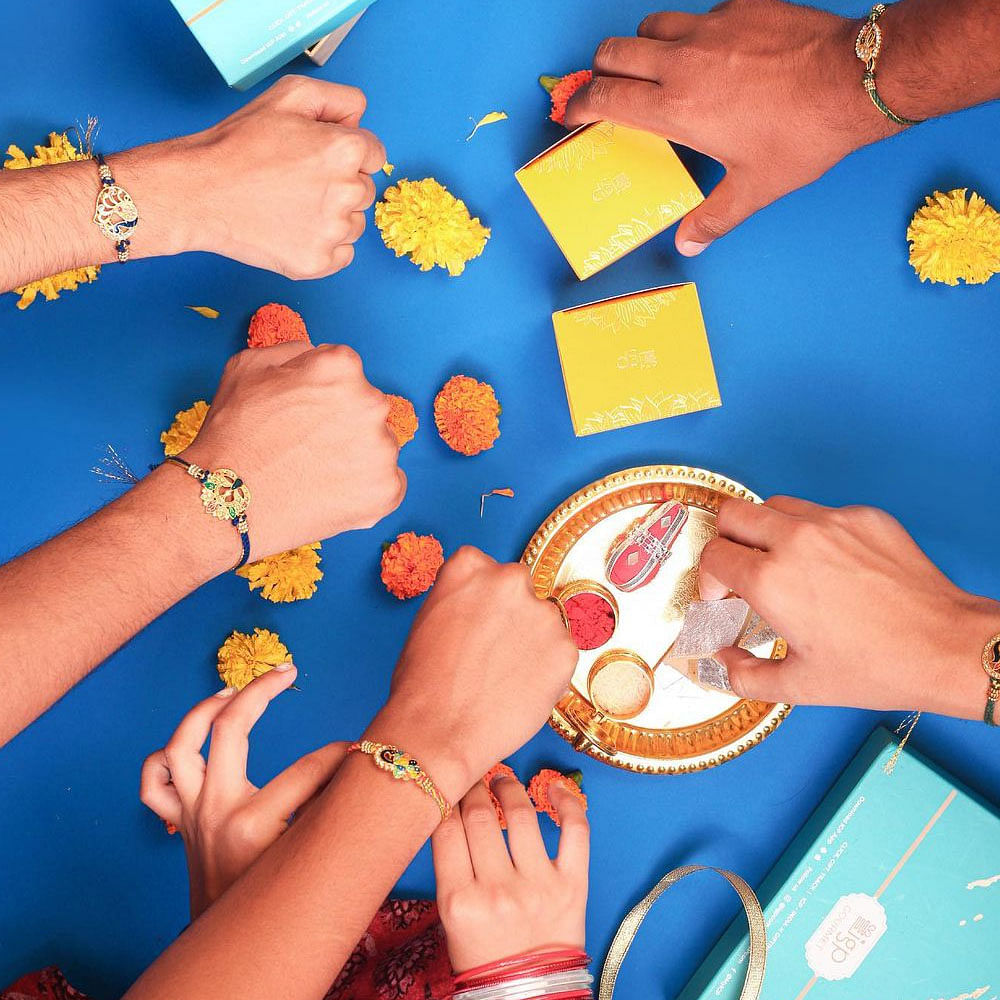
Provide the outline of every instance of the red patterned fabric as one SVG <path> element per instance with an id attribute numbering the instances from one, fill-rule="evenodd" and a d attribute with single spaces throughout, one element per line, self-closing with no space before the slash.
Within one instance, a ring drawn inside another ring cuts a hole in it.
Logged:
<path id="1" fill-rule="evenodd" d="M 425 900 L 389 900 L 378 912 L 326 996 L 325 1000 L 445 1000 L 452 995 L 453 976 L 447 953 L 444 931 L 438 919 L 436 903 Z M 0 993 L 0 1000 L 89 1000 L 86 996 L 69 985 L 58 969 L 51 967 L 25 976 Z"/>

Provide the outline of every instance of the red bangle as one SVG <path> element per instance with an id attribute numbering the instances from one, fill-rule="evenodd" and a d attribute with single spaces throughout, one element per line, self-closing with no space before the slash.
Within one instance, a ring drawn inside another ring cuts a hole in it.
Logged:
<path id="1" fill-rule="evenodd" d="M 589 965 L 591 960 L 588 954 L 580 949 L 564 949 L 548 952 L 531 952 L 513 956 L 467 970 L 455 976 L 454 983 L 456 988 L 482 985 L 481 980 L 487 979 L 491 981 L 502 982 L 515 977 L 582 967 Z"/>

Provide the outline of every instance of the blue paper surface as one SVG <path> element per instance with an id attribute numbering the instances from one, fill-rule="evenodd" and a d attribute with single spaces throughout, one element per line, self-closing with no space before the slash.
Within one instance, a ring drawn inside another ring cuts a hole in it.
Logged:
<path id="1" fill-rule="evenodd" d="M 183 848 L 137 800 L 139 763 L 165 741 L 187 707 L 216 688 L 214 650 L 233 628 L 274 627 L 295 653 L 302 691 L 281 697 L 255 730 L 249 775 L 263 782 L 298 755 L 333 738 L 356 735 L 379 704 L 417 604 L 389 599 L 378 580 L 379 544 L 402 530 L 434 531 L 449 552 L 465 542 L 512 560 L 550 510 L 579 487 L 614 470 L 656 461 L 700 465 L 733 477 L 762 494 L 791 493 L 830 504 L 875 503 L 900 516 L 928 553 L 961 587 L 1000 595 L 997 456 L 1000 278 L 977 289 L 921 285 L 906 262 L 905 225 L 926 192 L 969 185 L 1000 207 L 1000 107 L 985 107 L 937 121 L 852 156 L 819 182 L 765 210 L 694 261 L 677 256 L 670 231 L 583 284 L 577 281 L 513 178 L 515 168 L 559 137 L 536 77 L 585 67 L 603 36 L 630 33 L 651 7 L 637 0 L 563 0 L 511 5 L 378 0 L 322 70 L 300 59 L 289 69 L 365 87 L 370 103 L 365 123 L 383 137 L 398 177 L 436 176 L 494 229 L 485 253 L 455 280 L 393 257 L 370 226 L 347 273 L 302 284 L 206 255 L 108 266 L 94 285 L 18 313 L 13 295 L 0 298 L 0 368 L 4 415 L 0 444 L 0 559 L 29 548 L 105 503 L 116 491 L 89 472 L 110 441 L 140 470 L 162 454 L 157 437 L 177 410 L 211 394 L 226 358 L 244 344 L 247 319 L 262 302 L 280 300 L 303 312 L 317 341 L 345 341 L 360 350 L 373 383 L 415 399 L 422 429 L 401 456 L 411 485 L 404 506 L 376 529 L 323 543 L 324 580 L 312 602 L 267 605 L 232 574 L 218 579 L 153 624 L 0 754 L 0 981 L 53 961 L 96 998 L 117 996 L 187 922 Z M 660 779 L 623 773 L 580 756 L 546 730 L 514 760 L 524 777 L 541 764 L 581 767 L 591 803 L 593 862 L 587 945 L 599 960 L 622 916 L 661 874 L 678 864 L 705 863 L 733 869 L 757 885 L 871 730 L 876 717 L 860 712 L 799 708 L 763 746 L 712 772 Z M 227 89 L 169 3 L 55 2 L 8 10 L 8 41 L 1 54 L 0 145 L 42 142 L 48 131 L 99 114 L 104 151 L 203 128 L 248 99 Z M 724 405 L 718 409 L 577 440 L 572 435 L 551 327 L 551 311 L 609 295 L 686 280 L 697 281 Z M 651 918 L 620 979 L 620 995 L 676 995 L 739 907 L 726 886 L 677 886 Z M 491 381 L 503 405 L 502 435 L 494 449 L 472 460 L 451 453 L 434 433 L 430 407 L 435 390 L 456 371 Z M 970 723 L 924 718 L 913 742 L 993 801 L 1000 800 L 1000 734 Z M 434 881 L 427 851 L 403 878 L 403 891 L 430 893 Z M 721 170 L 703 157 L 684 154 L 700 185 L 710 189 Z M 479 521 L 479 493 L 498 486 L 515 487 L 515 500 L 493 499 Z M 465 141 L 475 119 L 500 108 L 511 116 Z M 24 487 L 41 466 L 52 479 L 41 495 Z M 183 306 L 215 305 L 223 316 L 210 322 Z"/>

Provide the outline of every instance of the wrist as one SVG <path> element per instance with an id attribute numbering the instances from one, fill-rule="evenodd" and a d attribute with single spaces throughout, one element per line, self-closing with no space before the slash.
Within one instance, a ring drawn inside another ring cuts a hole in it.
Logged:
<path id="1" fill-rule="evenodd" d="M 202 507 L 199 496 L 200 485 L 179 467 L 173 469 L 169 465 L 156 467 L 126 496 L 131 503 L 140 505 L 149 526 L 150 544 L 169 548 L 174 557 L 168 570 L 193 590 L 234 566 L 242 553 L 241 541 L 231 524 L 208 516 Z"/>
<path id="2" fill-rule="evenodd" d="M 940 636 L 937 668 L 924 692 L 924 704 L 920 706 L 930 711 L 955 717 L 982 720 L 990 681 L 982 667 L 983 649 L 988 640 L 1000 631 L 1000 602 L 960 591 L 947 633 Z"/>
<path id="3" fill-rule="evenodd" d="M 855 44 L 862 25 L 862 18 L 838 18 L 832 24 L 830 34 L 821 42 L 814 61 L 826 87 L 821 100 L 821 113 L 826 115 L 830 129 L 842 138 L 844 145 L 843 155 L 889 137 L 903 130 L 888 119 L 875 107 L 863 86 L 864 66 L 856 55 Z"/>
<path id="4" fill-rule="evenodd" d="M 132 256 L 136 258 L 174 255 L 199 248 L 197 238 L 200 210 L 197 205 L 195 187 L 191 178 L 191 141 L 188 137 L 145 145 L 106 156 L 107 161 L 118 183 L 129 192 L 139 211 L 139 223 L 131 246 Z"/>
<path id="5" fill-rule="evenodd" d="M 391 697 L 365 730 L 364 738 L 395 746 L 409 754 L 417 760 L 451 806 L 455 807 L 479 776 L 474 773 L 461 749 L 461 742 L 457 733 L 445 733 L 433 721 L 434 709 L 402 703 L 397 699 Z"/>

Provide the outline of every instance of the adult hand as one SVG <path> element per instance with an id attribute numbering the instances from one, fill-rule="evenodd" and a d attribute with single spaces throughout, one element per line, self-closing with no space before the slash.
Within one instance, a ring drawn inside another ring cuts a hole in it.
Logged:
<path id="1" fill-rule="evenodd" d="M 729 0 L 703 15 L 674 12 L 651 13 L 640 25 L 637 38 L 608 38 L 599 45 L 593 62 L 594 80 L 571 98 L 566 115 L 567 127 L 603 119 L 653 132 L 714 157 L 726 167 L 726 175 L 702 204 L 683 218 L 676 233 L 677 249 L 693 256 L 761 208 L 817 178 L 854 149 L 900 130 L 875 110 L 861 84 L 863 69 L 853 50 L 860 22 L 780 0 Z"/>
<path id="2" fill-rule="evenodd" d="M 360 358 L 350 347 L 294 343 L 242 351 L 229 360 L 201 431 L 180 457 L 208 469 L 220 466 L 236 470 L 251 488 L 250 524 L 251 560 L 353 529 L 371 526 L 399 505 L 406 490 L 406 476 L 397 466 L 399 447 L 385 420 L 390 409 L 385 396 L 366 381 Z"/>
<path id="3" fill-rule="evenodd" d="M 937 570 L 896 519 L 881 510 L 865 507 L 829 508 L 791 497 L 773 497 L 763 506 L 733 499 L 723 503 L 718 516 L 719 537 L 706 545 L 701 558 L 701 597 L 716 600 L 731 590 L 743 598 L 789 642 L 789 653 L 784 661 L 763 661 L 738 648 L 723 649 L 715 656 L 727 668 L 732 689 L 741 696 L 765 701 L 848 706 L 885 710 L 921 709 L 968 718 L 982 718 L 988 682 L 979 662 L 985 642 L 1000 629 L 1000 604 L 962 591 Z"/>
<path id="4" fill-rule="evenodd" d="M 433 834 L 432 843 L 439 912 L 445 930 L 450 960 L 455 973 L 525 952 L 584 947 L 588 878 L 589 828 L 584 808 L 577 798 L 557 784 L 552 785 L 551 796 L 560 818 L 561 831 L 557 859 L 550 860 L 540 833 L 537 815 L 522 785 L 516 779 L 502 776 L 491 785 L 502 806 L 508 829 L 507 843 L 483 783 L 478 781 L 461 802 L 461 808 Z"/>
<path id="5" fill-rule="evenodd" d="M 165 747 L 151 754 L 143 764 L 140 788 L 140 800 L 163 820 L 176 826 L 184 841 L 188 864 L 192 920 L 207 908 L 287 829 L 292 815 L 300 811 L 329 782 L 346 755 L 347 743 L 331 743 L 301 758 L 259 789 L 247 780 L 248 735 L 273 698 L 292 685 L 297 671 L 289 662 L 259 677 L 238 693 L 228 687 L 198 704 L 186 715 Z M 210 735 L 211 741 L 207 763 L 200 751 Z"/>
<path id="6" fill-rule="evenodd" d="M 353 260 L 353 245 L 365 228 L 365 211 L 376 198 L 372 176 L 387 159 L 382 143 L 360 124 L 366 99 L 359 89 L 290 74 L 223 121 L 197 134 L 117 154 L 110 160 L 127 188 L 132 183 L 142 217 L 151 221 L 138 230 L 134 245 L 136 254 L 206 250 L 298 279 L 323 277 L 347 266 Z"/>
<path id="7" fill-rule="evenodd" d="M 455 802 L 493 765 L 521 746 L 540 729 L 569 683 L 578 655 L 554 605 L 536 597 L 527 568 L 520 564 L 499 564 L 476 548 L 464 547 L 447 561 L 415 620 L 393 676 L 389 701 L 368 729 L 370 739 L 395 743 L 418 757 L 450 801 Z"/>

